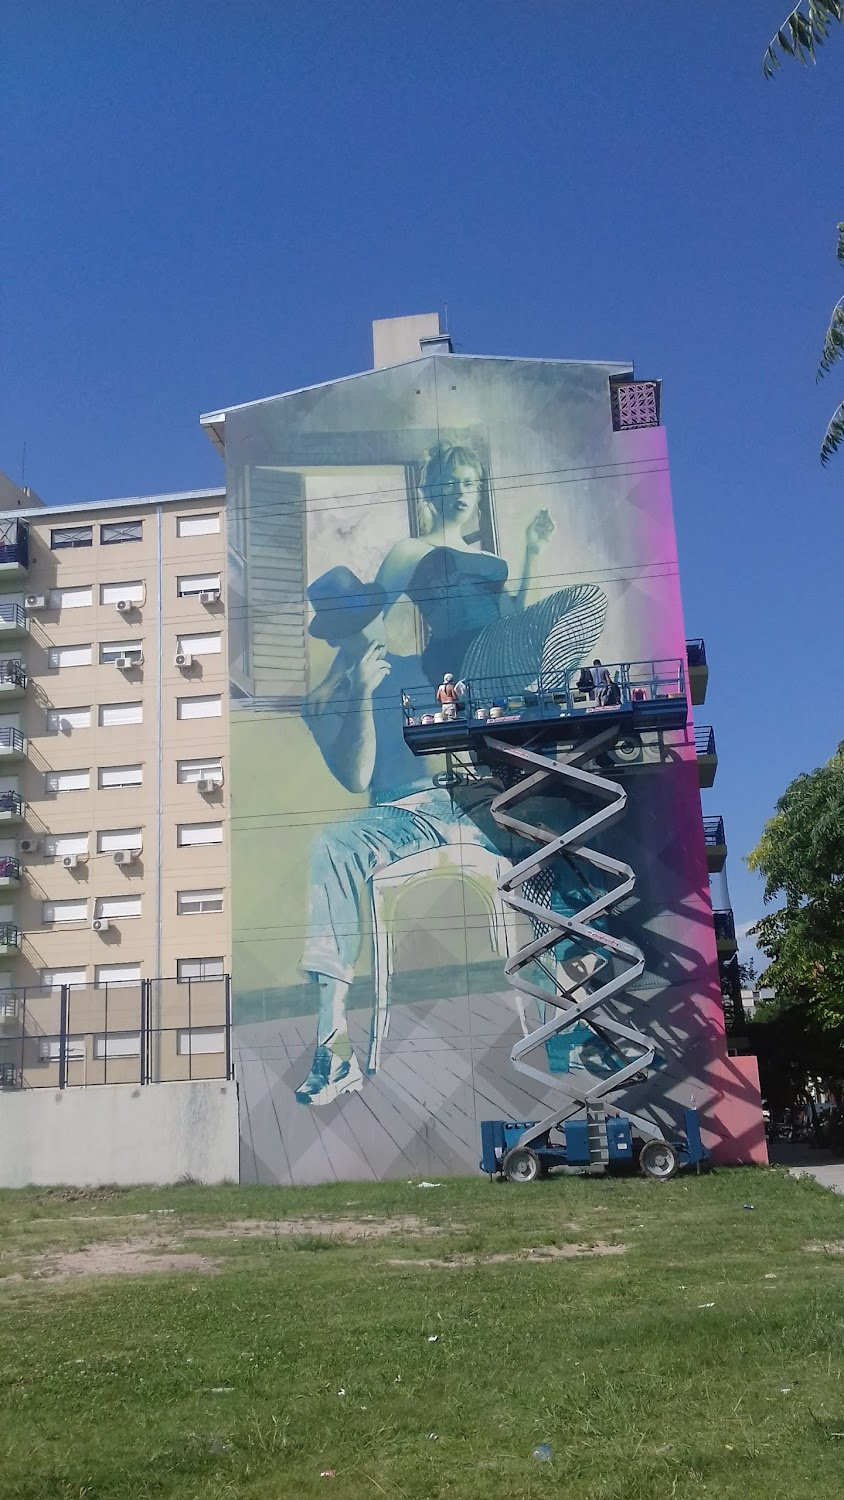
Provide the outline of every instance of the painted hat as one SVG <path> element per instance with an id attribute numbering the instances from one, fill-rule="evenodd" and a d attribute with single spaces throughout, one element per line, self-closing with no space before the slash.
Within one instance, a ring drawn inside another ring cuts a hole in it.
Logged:
<path id="1" fill-rule="evenodd" d="M 308 589 L 308 598 L 315 612 L 309 626 L 309 635 L 336 645 L 343 639 L 361 631 L 383 611 L 386 601 L 384 590 L 377 584 L 365 584 L 346 566 L 338 566 L 317 578 Z"/>

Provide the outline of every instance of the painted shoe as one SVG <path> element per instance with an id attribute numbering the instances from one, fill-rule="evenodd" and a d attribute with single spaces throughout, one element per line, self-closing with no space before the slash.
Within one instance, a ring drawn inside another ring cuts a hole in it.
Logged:
<path id="1" fill-rule="evenodd" d="M 343 1094 L 361 1091 L 363 1083 L 361 1071 L 354 1053 L 349 1061 L 340 1060 L 328 1047 L 320 1045 L 316 1049 L 310 1073 L 295 1095 L 297 1102 L 315 1107 L 329 1104 Z"/>

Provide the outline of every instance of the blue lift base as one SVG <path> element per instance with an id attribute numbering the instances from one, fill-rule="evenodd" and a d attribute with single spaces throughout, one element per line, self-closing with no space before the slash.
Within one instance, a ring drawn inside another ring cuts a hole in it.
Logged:
<path id="1" fill-rule="evenodd" d="M 684 1113 L 685 1136 L 669 1139 L 643 1141 L 635 1137 L 629 1120 L 624 1117 L 591 1111 L 588 1118 L 577 1117 L 522 1146 L 522 1137 L 538 1123 L 491 1120 L 481 1122 L 481 1170 L 492 1177 L 498 1175 L 514 1182 L 528 1182 L 545 1175 L 557 1166 L 581 1171 L 638 1169 L 646 1176 L 665 1181 L 684 1168 L 702 1166 L 709 1154 L 702 1142 L 698 1112 L 692 1108 L 685 1108 Z"/>

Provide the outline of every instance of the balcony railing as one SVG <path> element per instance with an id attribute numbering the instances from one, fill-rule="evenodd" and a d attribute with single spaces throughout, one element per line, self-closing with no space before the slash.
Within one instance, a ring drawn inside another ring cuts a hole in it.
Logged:
<path id="1" fill-rule="evenodd" d="M 0 729 L 0 751 L 22 753 L 25 746 L 25 738 L 19 729 L 3 725 Z"/>
<path id="2" fill-rule="evenodd" d="M 19 818 L 23 816 L 24 806 L 23 800 L 18 793 L 8 791 L 6 792 L 0 792 L 0 815 L 4 814 Z"/>
<path id="3" fill-rule="evenodd" d="M 705 643 L 702 638 L 694 638 L 686 641 L 687 659 L 690 667 L 703 667 L 707 665 Z"/>
<path id="4" fill-rule="evenodd" d="M 706 846 L 722 846 L 726 844 L 724 821 L 721 815 L 703 817 L 703 823 Z"/>
<path id="5" fill-rule="evenodd" d="M 28 679 L 26 670 L 18 660 L 0 660 L 0 685 L 12 685 L 24 689 L 26 688 Z"/>
<path id="6" fill-rule="evenodd" d="M 695 748 L 698 756 L 715 755 L 716 751 L 714 729 L 710 726 L 695 726 L 694 736 Z"/>
<path id="7" fill-rule="evenodd" d="M 25 570 L 29 565 L 29 528 L 25 521 L 14 519 L 0 523 L 0 564 L 17 564 L 19 568 Z"/>
<path id="8" fill-rule="evenodd" d="M 713 910 L 713 917 L 716 939 L 726 941 L 736 941 L 735 923 L 733 911 L 729 909 Z"/>
<path id="9" fill-rule="evenodd" d="M 233 1078 L 230 977 L 185 983 L 173 978 L 123 983 L 0 990 L 0 1081 L 5 1087 L 61 1089 L 106 1084 L 145 1085 L 158 1082 Z"/>
<path id="10" fill-rule="evenodd" d="M 25 613 L 22 607 L 15 603 L 0 603 L 0 632 L 14 630 L 25 630 L 27 622 Z"/>
<path id="11" fill-rule="evenodd" d="M 659 426 L 660 421 L 661 385 L 660 381 L 633 381 L 611 380 L 610 384 L 612 419 L 614 431 L 623 431 L 638 428 Z"/>
<path id="12" fill-rule="evenodd" d="M 7 922 L 5 923 L 0 923 L 0 948 L 20 947 L 20 931 L 16 924 Z"/>
<path id="13" fill-rule="evenodd" d="M 20 862 L 16 857 L 6 856 L 0 857 L 0 879 L 19 880 L 21 873 L 21 866 Z"/>

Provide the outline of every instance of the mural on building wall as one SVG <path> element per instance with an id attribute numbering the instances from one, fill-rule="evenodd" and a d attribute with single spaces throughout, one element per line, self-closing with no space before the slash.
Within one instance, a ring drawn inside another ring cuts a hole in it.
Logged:
<path id="1" fill-rule="evenodd" d="M 543 1018 L 542 1000 L 531 1018 L 503 976 L 503 961 L 532 931 L 500 900 L 497 878 L 527 851 L 496 826 L 489 812 L 501 772 L 470 780 L 409 752 L 402 733 L 402 703 L 433 709 L 443 681 L 548 687 L 590 663 L 682 658 L 685 647 L 662 431 L 612 433 L 607 366 L 434 356 L 231 411 L 227 417 L 232 723 L 233 986 L 247 1180 L 292 1181 L 473 1169 L 480 1118 L 531 1118 L 554 1097 L 554 1076 L 578 1068 L 597 1074 L 618 1064 L 609 1043 L 583 1023 L 552 1039 L 545 1050 L 548 1086 L 528 1086 L 509 1063 L 513 1041 Z M 627 743 L 623 759 L 629 813 L 603 844 L 637 869 L 636 895 L 609 919 L 613 932 L 639 943 L 647 970 L 624 1004 L 659 1040 L 661 1110 L 719 1093 L 725 1060 L 692 735 L 680 732 Z M 588 902 L 595 880 L 571 859 L 526 892 L 538 905 L 572 914 Z M 550 798 L 540 813 L 556 829 L 573 820 L 565 801 Z M 571 969 L 585 959 L 561 942 L 554 961 Z M 593 970 L 613 961 L 600 953 L 587 959 Z"/>

